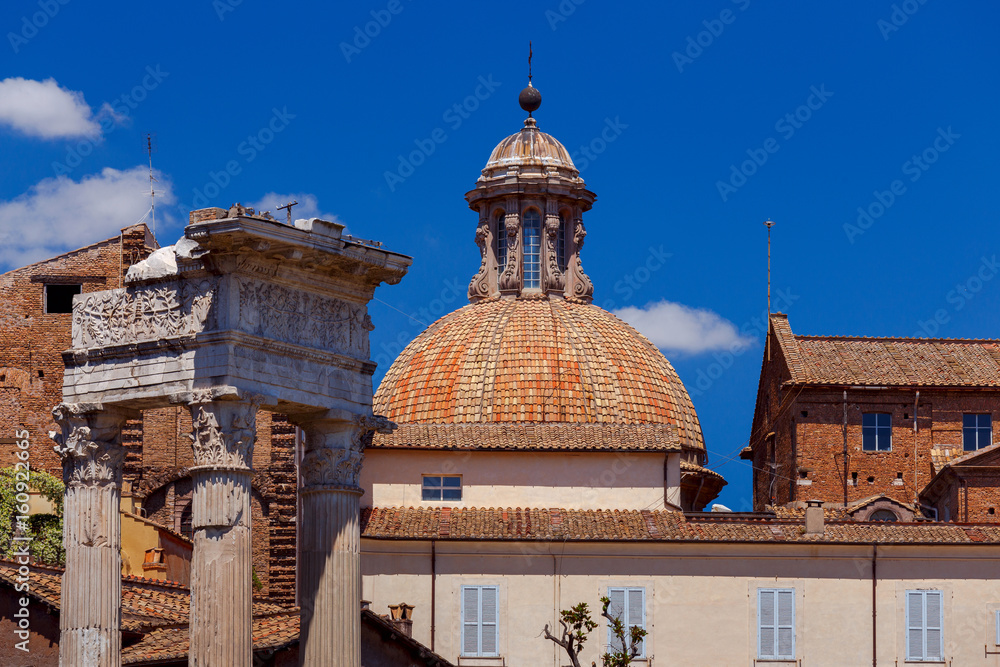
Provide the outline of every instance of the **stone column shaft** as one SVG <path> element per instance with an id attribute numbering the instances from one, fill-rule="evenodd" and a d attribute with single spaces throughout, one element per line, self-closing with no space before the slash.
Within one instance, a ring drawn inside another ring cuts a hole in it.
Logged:
<path id="1" fill-rule="evenodd" d="M 301 602 L 300 665 L 304 667 L 360 667 L 361 572 L 360 567 L 360 490 L 358 483 L 363 457 L 363 438 L 372 430 L 390 428 L 386 419 L 361 416 L 353 420 L 320 420 L 303 423 L 305 453 L 300 468 L 303 484 L 301 491 L 302 531 L 300 539 L 300 596 Z"/>
<path id="2" fill-rule="evenodd" d="M 191 470 L 193 483 L 192 506 L 192 523 L 194 542 L 191 570 L 191 588 L 189 665 L 201 667 L 229 666 L 248 667 L 252 664 L 252 571 L 251 548 L 251 461 L 255 437 L 257 401 L 233 401 L 191 402 L 195 465 Z"/>
<path id="3" fill-rule="evenodd" d="M 60 666 L 117 667 L 121 664 L 121 538 L 119 514 L 124 451 L 119 438 L 127 415 L 118 411 L 103 411 L 97 405 L 61 404 L 52 411 L 63 432 L 51 434 L 58 444 L 55 449 L 63 459 L 65 490 L 64 513 L 64 541 L 66 549 L 66 567 L 61 586 L 60 636 Z"/>

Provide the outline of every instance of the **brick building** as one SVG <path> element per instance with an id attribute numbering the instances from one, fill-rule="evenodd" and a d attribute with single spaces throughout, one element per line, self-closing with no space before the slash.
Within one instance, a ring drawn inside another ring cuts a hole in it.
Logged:
<path id="1" fill-rule="evenodd" d="M 1000 408 L 1000 340 L 972 340 L 806 336 L 793 334 L 785 314 L 771 315 L 750 442 L 741 457 L 753 461 L 754 508 L 759 510 L 768 505 L 800 504 L 811 498 L 844 507 L 866 519 L 904 520 L 921 513 L 920 503 L 941 506 L 943 518 L 958 520 L 956 486 L 975 477 L 973 501 L 962 513 L 962 521 L 994 521 L 1000 500 L 995 474 L 971 473 L 969 467 L 994 450 L 995 416 Z M 933 479 L 937 492 L 919 500 Z"/>
<path id="2" fill-rule="evenodd" d="M 18 429 L 29 431 L 31 466 L 62 477 L 62 465 L 47 434 L 57 429 L 50 410 L 62 400 L 64 353 L 71 345 L 73 295 L 120 287 L 130 266 L 147 257 L 159 247 L 146 225 L 141 224 L 123 229 L 119 235 L 0 275 L 0 466 L 12 466 Z M 257 593 L 276 602 L 293 603 L 295 594 L 296 505 L 295 430 L 283 416 L 262 412 L 258 416 L 258 440 L 255 446 L 252 509 L 254 571 L 259 582 Z M 123 510 L 134 513 L 190 538 L 191 480 L 187 469 L 193 462 L 190 413 L 184 406 L 144 411 L 142 419 L 128 424 L 123 437 L 127 450 L 123 488 Z"/>

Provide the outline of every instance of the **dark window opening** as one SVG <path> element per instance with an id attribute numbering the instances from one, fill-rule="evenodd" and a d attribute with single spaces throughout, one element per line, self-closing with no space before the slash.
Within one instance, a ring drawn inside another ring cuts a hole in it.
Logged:
<path id="1" fill-rule="evenodd" d="M 40 378 L 44 378 L 44 371 L 40 369 L 37 372 L 37 376 Z"/>
<path id="2" fill-rule="evenodd" d="M 990 414 L 963 414 L 963 447 L 964 451 L 974 451 L 992 445 L 992 427 Z"/>
<path id="3" fill-rule="evenodd" d="M 55 313 L 72 313 L 72 304 L 73 296 L 82 293 L 82 284 L 71 285 L 63 284 L 47 284 L 45 287 L 45 312 L 50 314 Z"/>
<path id="4" fill-rule="evenodd" d="M 863 451 L 891 451 L 891 415 L 887 413 L 863 413 Z"/>
<path id="5" fill-rule="evenodd" d="M 806 479 L 808 476 L 808 471 L 804 470 L 801 470 L 799 474 L 802 479 Z"/>
<path id="6" fill-rule="evenodd" d="M 902 472 L 897 472 L 896 475 L 897 479 L 900 479 L 901 481 L 903 474 L 902 476 Z"/>
<path id="7" fill-rule="evenodd" d="M 180 519 L 180 533 L 189 539 L 193 539 L 192 504 L 190 501 L 182 511 Z"/>
<path id="8" fill-rule="evenodd" d="M 873 484 L 875 482 L 875 478 L 874 476 L 870 476 L 866 479 L 869 484 Z"/>
<path id="9" fill-rule="evenodd" d="M 852 472 L 851 474 L 852 480 L 852 484 L 857 487 L 858 473 L 856 472 Z"/>
<path id="10" fill-rule="evenodd" d="M 422 482 L 422 500 L 453 500 L 460 501 L 462 498 L 462 481 L 460 476 L 424 476 Z"/>
<path id="11" fill-rule="evenodd" d="M 809 411 L 805 410 L 801 412 L 802 417 L 808 417 L 808 412 Z"/>
<path id="12" fill-rule="evenodd" d="M 987 513 L 990 515 L 994 515 L 995 513 L 995 508 L 991 507 L 989 509 L 988 507 Z"/>

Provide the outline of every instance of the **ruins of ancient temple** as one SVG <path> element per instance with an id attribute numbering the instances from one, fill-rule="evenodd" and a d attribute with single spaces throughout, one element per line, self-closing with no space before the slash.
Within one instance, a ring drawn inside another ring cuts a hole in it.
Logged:
<path id="1" fill-rule="evenodd" d="M 367 338 L 373 327 L 366 307 L 378 284 L 399 282 L 411 260 L 373 243 L 343 235 L 343 225 L 315 219 L 287 225 L 238 207 L 193 211 L 182 240 L 130 268 L 123 288 L 84 294 L 74 299 L 72 348 L 66 352 L 63 402 L 52 411 L 63 433 L 55 435 L 67 482 L 65 511 L 67 558 L 62 593 L 61 665 L 120 665 L 120 529 L 118 520 L 124 452 L 120 433 L 125 422 L 146 409 L 183 406 L 191 413 L 194 451 L 192 518 L 194 546 L 191 574 L 191 665 L 251 665 L 250 485 L 257 410 L 284 413 L 303 433 L 299 496 L 304 530 L 300 547 L 301 664 L 357 666 L 359 658 L 359 476 L 365 437 L 391 425 L 371 415 L 373 370 Z"/>

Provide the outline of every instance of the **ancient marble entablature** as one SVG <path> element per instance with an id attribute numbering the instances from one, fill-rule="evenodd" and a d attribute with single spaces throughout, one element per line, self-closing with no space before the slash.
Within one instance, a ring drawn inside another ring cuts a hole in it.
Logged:
<path id="1" fill-rule="evenodd" d="M 412 261 L 407 257 L 343 235 L 343 225 L 317 219 L 297 222 L 295 226 L 250 216 L 227 217 L 221 208 L 195 211 L 182 240 L 131 269 L 124 288 L 80 295 L 75 299 L 72 349 L 65 351 L 67 402 L 98 400 L 141 409 L 164 404 L 167 396 L 179 396 L 210 387 L 230 387 L 237 393 L 264 394 L 270 408 L 289 413 L 325 408 L 355 411 L 358 406 L 370 407 L 372 363 L 369 359 L 368 334 L 373 328 L 366 306 L 379 283 L 396 284 Z"/>

